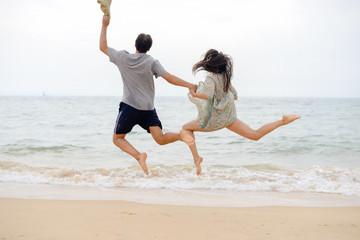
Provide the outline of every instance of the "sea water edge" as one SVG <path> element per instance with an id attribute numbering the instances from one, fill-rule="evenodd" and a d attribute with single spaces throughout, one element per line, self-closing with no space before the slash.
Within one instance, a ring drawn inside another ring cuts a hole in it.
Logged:
<path id="1" fill-rule="evenodd" d="M 0 144 L 1 150 L 0 167 L 1 197 L 12 196 L 4 185 L 28 188 L 30 183 L 34 186 L 75 187 L 100 189 L 113 192 L 134 189 L 139 192 L 164 191 L 190 192 L 192 197 L 195 192 L 214 194 L 238 196 L 244 197 L 254 194 L 305 194 L 333 196 L 357 201 L 360 195 L 359 152 L 358 146 L 360 129 L 353 124 L 359 120 L 360 99 L 293 99 L 271 98 L 242 98 L 237 103 L 238 118 L 254 127 L 279 116 L 284 112 L 291 111 L 302 115 L 302 119 L 287 130 L 283 129 L 258 142 L 252 142 L 237 136 L 225 130 L 197 136 L 199 152 L 204 155 L 203 174 L 199 177 L 195 175 L 190 153 L 182 143 L 176 143 L 165 147 L 156 145 L 146 132 L 137 127 L 129 137 L 138 146 L 146 145 L 149 158 L 150 176 L 145 176 L 131 158 L 120 152 L 111 144 L 112 126 L 117 113 L 118 98 L 104 97 L 52 97 L 48 98 L 16 97 L 0 97 L 0 103 L 2 140 Z M 155 104 L 166 131 L 177 131 L 185 122 L 196 118 L 196 109 L 184 98 L 159 98 Z M 23 197 L 29 197 L 26 191 L 18 191 L 24 193 Z M 219 197 L 219 202 L 226 203 L 227 201 Z M 51 197 L 41 190 L 43 196 Z M 338 204 L 348 202 L 343 199 Z M 55 134 L 57 139 L 50 137 Z"/>

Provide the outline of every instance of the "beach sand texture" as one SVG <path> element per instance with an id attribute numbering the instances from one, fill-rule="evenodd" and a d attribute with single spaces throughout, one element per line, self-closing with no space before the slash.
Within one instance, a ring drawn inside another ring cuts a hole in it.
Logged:
<path id="1" fill-rule="evenodd" d="M 204 207 L 146 204 L 122 201 L 60 200 L 45 200 L 13 199 L 1 198 L 0 203 L 0 240 L 19 239 L 121 239 L 127 240 L 146 239 L 247 239 L 275 239 L 309 239 L 330 240 L 335 239 L 356 240 L 360 239 L 360 207 L 333 207 L 329 208 L 315 207 L 249 207 L 245 208 L 223 207 Z"/>

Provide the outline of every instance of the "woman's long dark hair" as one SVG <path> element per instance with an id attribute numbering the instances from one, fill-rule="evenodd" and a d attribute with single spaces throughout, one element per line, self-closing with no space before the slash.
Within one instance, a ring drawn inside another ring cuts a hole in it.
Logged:
<path id="1" fill-rule="evenodd" d="M 215 49 L 211 49 L 206 52 L 206 53 L 203 60 L 200 61 L 193 66 L 192 70 L 195 75 L 198 71 L 205 70 L 209 72 L 219 74 L 223 74 L 225 79 L 224 86 L 224 91 L 227 92 L 230 86 L 230 84 L 233 72 L 232 61 L 231 57 L 228 55 L 226 55 L 221 52 L 220 53 L 216 50 Z"/>

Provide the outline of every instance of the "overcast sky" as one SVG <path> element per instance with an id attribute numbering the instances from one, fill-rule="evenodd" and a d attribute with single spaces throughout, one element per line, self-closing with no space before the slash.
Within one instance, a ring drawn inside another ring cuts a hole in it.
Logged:
<path id="1" fill-rule="evenodd" d="M 108 45 L 116 49 L 134 52 L 134 40 L 140 32 L 151 34 L 153 38 L 153 46 L 149 53 L 161 62 L 167 71 L 184 79 L 195 83 L 203 79 L 203 74 L 192 75 L 191 68 L 209 48 L 214 48 L 232 56 L 234 61 L 234 73 L 233 84 L 241 96 L 310 97 L 360 97 L 360 1 L 356 0 L 176 0 L 113 0 L 111 7 L 112 18 L 108 31 Z M 43 91 L 50 95 L 101 95 L 122 96 L 122 84 L 118 70 L 99 49 L 99 36 L 101 27 L 102 13 L 96 0 L 0 0 L 0 95 L 41 95 Z M 156 94 L 166 96 L 171 95 L 186 96 L 187 90 L 171 85 L 159 77 L 156 81 Z"/>

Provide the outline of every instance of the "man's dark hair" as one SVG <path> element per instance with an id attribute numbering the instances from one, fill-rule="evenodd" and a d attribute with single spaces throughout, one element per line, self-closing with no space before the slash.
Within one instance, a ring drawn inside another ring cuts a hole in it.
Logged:
<path id="1" fill-rule="evenodd" d="M 146 53 L 151 48 L 152 44 L 152 39 L 150 35 L 148 34 L 140 33 L 142 34 L 139 34 L 136 40 L 135 45 L 136 49 L 141 53 Z"/>

